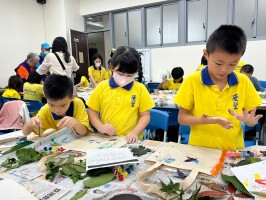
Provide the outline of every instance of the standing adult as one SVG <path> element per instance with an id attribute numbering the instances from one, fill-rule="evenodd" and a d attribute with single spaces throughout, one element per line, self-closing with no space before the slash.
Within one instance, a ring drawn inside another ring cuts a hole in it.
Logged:
<path id="1" fill-rule="evenodd" d="M 34 70 L 36 70 L 36 66 L 39 61 L 39 59 L 40 59 L 38 54 L 34 53 L 29 53 L 26 60 L 20 64 L 19 65 L 15 70 L 16 74 L 23 80 L 24 83 L 26 81 L 28 77 L 30 72 Z"/>
<path id="2" fill-rule="evenodd" d="M 49 43 L 42 43 L 41 46 L 41 53 L 39 55 L 40 60 L 39 61 L 37 65 L 36 64 L 37 69 L 42 63 L 45 57 L 49 52 L 50 54 L 51 45 L 50 47 Z"/>
<path id="3" fill-rule="evenodd" d="M 52 53 L 49 53 L 44 59 L 44 60 L 37 70 L 37 72 L 41 75 L 45 74 L 48 72 L 52 73 L 50 74 L 55 74 L 66 75 L 72 79 L 73 81 L 73 73 L 77 71 L 79 68 L 74 57 L 70 55 L 69 51 L 68 50 L 68 46 L 66 40 L 62 37 L 56 37 L 53 42 L 52 45 Z"/>

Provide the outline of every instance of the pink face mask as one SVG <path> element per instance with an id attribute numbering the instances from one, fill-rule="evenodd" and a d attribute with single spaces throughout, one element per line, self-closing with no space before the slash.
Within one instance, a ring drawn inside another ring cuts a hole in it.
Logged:
<path id="1" fill-rule="evenodd" d="M 128 77 L 120 75 L 116 72 L 113 72 L 113 77 L 116 83 L 121 87 L 125 86 L 134 81 L 134 77 Z"/>

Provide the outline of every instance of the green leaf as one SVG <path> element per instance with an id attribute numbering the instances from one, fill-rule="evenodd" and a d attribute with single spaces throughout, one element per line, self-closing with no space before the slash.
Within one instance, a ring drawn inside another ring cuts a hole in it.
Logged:
<path id="1" fill-rule="evenodd" d="M 108 174 L 103 174 L 97 177 L 94 177 L 83 181 L 84 186 L 89 187 L 87 188 L 92 188 L 100 186 L 105 184 L 111 181 L 115 177 L 113 173 L 106 173 Z"/>
<path id="2" fill-rule="evenodd" d="M 241 166 L 250 164 L 258 162 L 262 161 L 261 160 L 260 158 L 256 158 L 251 156 L 246 157 L 244 160 L 239 161 L 236 166 Z"/>
<path id="3" fill-rule="evenodd" d="M 64 173 L 65 174 L 69 176 L 72 175 L 72 171 L 70 167 L 68 166 L 62 166 L 62 170 Z"/>
<path id="4" fill-rule="evenodd" d="M 32 141 L 24 141 L 26 142 L 22 142 L 12 147 L 8 150 L 3 153 L 2 155 L 5 155 L 12 152 L 17 150 L 21 148 L 29 145 L 33 143 Z"/>
<path id="5" fill-rule="evenodd" d="M 261 197 L 266 197 L 266 194 L 261 192 L 251 191 L 251 193 Z"/>
<path id="6" fill-rule="evenodd" d="M 222 174 L 222 178 L 225 182 L 229 182 L 230 183 L 237 189 L 241 192 L 246 194 L 250 196 L 252 196 L 243 185 L 236 177 L 237 176 L 229 176 Z"/>
<path id="7" fill-rule="evenodd" d="M 104 168 L 94 169 L 87 171 L 87 175 L 90 177 L 96 177 L 102 174 L 106 174 L 107 173 L 112 172 L 112 168 L 108 167 Z"/>
<path id="8" fill-rule="evenodd" d="M 80 173 L 85 173 L 86 172 L 86 168 L 83 167 L 77 164 L 74 164 L 72 165 L 75 170 Z"/>
<path id="9" fill-rule="evenodd" d="M 81 198 L 82 197 L 87 193 L 88 189 L 84 189 L 80 191 L 75 194 L 70 200 L 77 200 Z"/>

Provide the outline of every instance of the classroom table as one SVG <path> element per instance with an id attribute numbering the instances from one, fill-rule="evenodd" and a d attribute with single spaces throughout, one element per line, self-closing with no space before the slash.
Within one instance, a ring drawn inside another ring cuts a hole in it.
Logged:
<path id="1" fill-rule="evenodd" d="M 122 147 L 131 149 L 140 145 L 144 146 L 152 150 L 148 153 L 139 157 L 140 163 L 138 164 L 134 164 L 134 170 L 122 181 L 115 179 L 105 185 L 89 189 L 86 195 L 81 199 L 139 199 L 156 200 L 162 199 L 158 196 L 150 193 L 145 193 L 140 189 L 136 183 L 136 177 L 139 171 L 148 168 L 152 165 L 144 161 L 148 157 L 154 152 L 163 146 L 169 144 L 163 142 L 147 140 L 141 140 L 134 144 L 124 144 Z M 36 194 L 42 196 L 40 199 L 47 199 L 51 200 L 56 199 L 70 199 L 77 192 L 83 188 L 83 182 L 79 181 L 75 184 L 68 178 L 59 176 L 52 182 L 46 180 L 41 172 L 39 177 L 34 177 L 33 175 L 38 173 L 38 169 L 37 162 L 36 162 L 22 166 L 11 173 L 7 171 L 0 170 L 0 179 L 10 178 L 19 182 L 20 184 L 25 186 Z M 80 138 L 75 138 L 75 135 L 70 142 L 62 145 L 62 147 L 66 147 L 69 151 L 69 147 L 81 149 L 86 143 L 90 144 L 90 148 L 100 148 L 97 145 L 106 140 L 111 141 L 115 144 L 125 141 L 123 137 L 112 136 L 112 137 L 97 133 L 96 133 Z M 207 186 L 211 184 L 218 186 L 228 193 L 223 199 L 229 199 L 230 193 L 227 189 L 227 184 L 222 180 L 220 175 L 215 177 L 204 175 L 198 175 L 198 176 L 194 182 L 185 192 L 182 199 L 188 199 L 196 188 L 198 188 L 202 183 L 201 191 L 210 190 Z M 170 177 L 173 182 L 182 182 L 182 179 L 178 178 L 176 169 L 168 167 L 162 167 L 152 174 L 146 181 L 150 183 L 154 183 L 159 184 L 160 180 L 167 182 Z M 236 159 L 231 159 L 227 158 L 224 164 L 223 173 L 230 174 L 230 167 L 234 166 L 240 160 Z M 35 147 L 38 148 L 46 142 L 35 137 Z M 63 135 L 72 134 L 70 129 L 63 129 L 58 135 L 63 138 Z M 248 150 L 258 149 L 264 151 L 266 150 L 265 146 L 255 146 L 253 147 L 249 147 Z M 63 193 L 62 197 L 57 198 L 54 191 Z M 115 141 L 116 138 L 118 142 Z"/>

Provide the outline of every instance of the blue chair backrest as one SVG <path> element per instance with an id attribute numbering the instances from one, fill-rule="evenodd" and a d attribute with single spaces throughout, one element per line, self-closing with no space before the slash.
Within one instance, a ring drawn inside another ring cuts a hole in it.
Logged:
<path id="1" fill-rule="evenodd" d="M 168 126 L 178 125 L 179 124 L 178 121 L 178 116 L 179 110 L 178 108 L 174 108 L 160 107 L 156 107 L 154 108 L 162 111 L 166 111 L 169 115 Z"/>
<path id="2" fill-rule="evenodd" d="M 168 122 L 169 114 L 167 112 L 154 109 L 151 109 L 150 112 L 150 121 L 146 128 L 147 129 L 152 130 L 159 129 L 163 129 L 165 131 L 169 130 L 168 129 Z"/>
<path id="3" fill-rule="evenodd" d="M 158 89 L 158 85 L 161 83 L 155 82 L 152 82 L 148 83 L 148 90 L 151 94 L 152 93 L 154 89 Z"/>
<path id="4" fill-rule="evenodd" d="M 190 126 L 188 126 L 180 124 L 179 127 L 178 133 L 181 137 L 181 139 L 180 143 L 183 144 L 188 144 L 190 132 Z"/>
<path id="5" fill-rule="evenodd" d="M 266 81 L 260 80 L 259 81 L 262 91 L 265 91 L 266 85 Z"/>

